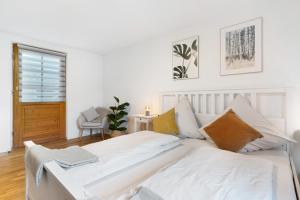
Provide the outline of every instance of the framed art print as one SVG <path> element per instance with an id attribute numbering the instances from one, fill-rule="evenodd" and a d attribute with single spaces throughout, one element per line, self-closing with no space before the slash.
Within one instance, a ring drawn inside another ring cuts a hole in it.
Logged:
<path id="1" fill-rule="evenodd" d="M 198 47 L 198 43 L 199 39 L 198 36 L 194 36 L 183 40 L 178 41 L 173 43 L 172 48 L 172 70 L 173 80 L 194 79 L 199 77 L 199 69 L 198 64 L 199 60 L 198 55 L 199 48 Z"/>
<path id="2" fill-rule="evenodd" d="M 223 75 L 260 72 L 262 71 L 262 18 L 258 18 L 239 24 L 226 27 L 220 30 L 221 47 L 220 51 L 221 59 L 220 74 Z"/>

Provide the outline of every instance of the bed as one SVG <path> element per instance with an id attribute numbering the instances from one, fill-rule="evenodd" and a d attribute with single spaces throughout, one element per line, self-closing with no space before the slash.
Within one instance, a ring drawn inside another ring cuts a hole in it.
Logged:
<path id="1" fill-rule="evenodd" d="M 26 171 L 26 199 L 41 199 L 126 199 L 130 191 L 144 181 L 180 160 L 184 158 L 197 148 L 205 146 L 212 146 L 212 144 L 206 141 L 195 139 L 186 139 L 181 141 L 181 145 L 179 145 L 156 154 L 150 155 L 145 159 L 141 160 L 112 172 L 106 174 L 86 183 L 74 181 L 68 173 L 54 162 L 50 162 L 46 164 L 47 173 L 43 178 L 41 185 L 37 187 L 32 176 Z M 287 89 L 239 89 L 237 90 L 211 90 L 187 92 L 168 92 L 161 95 L 161 103 L 162 110 L 167 110 L 176 104 L 182 96 L 186 96 L 189 100 L 199 121 L 205 123 L 224 110 L 228 104 L 237 94 L 241 94 L 249 99 L 254 107 L 282 130 L 286 132 L 287 128 L 286 124 L 287 112 L 286 114 Z M 277 168 L 277 177 L 274 183 L 275 199 L 298 199 L 299 191 L 299 186 L 297 177 L 290 150 L 290 146 L 286 145 L 278 149 L 245 153 L 251 157 L 262 158 L 270 160 L 276 164 Z M 24 143 L 27 149 L 36 144 L 30 141 Z"/>
<path id="2" fill-rule="evenodd" d="M 145 162 L 137 166 L 133 166 L 132 168 L 111 177 L 98 182 L 97 184 L 88 186 L 86 189 L 97 196 L 103 197 L 103 199 L 127 199 L 128 192 L 135 188 L 144 180 L 148 178 L 153 174 L 163 167 L 170 165 L 175 162 L 178 158 L 182 158 L 184 153 L 185 154 L 193 148 L 197 148 L 205 146 L 211 146 L 211 144 L 206 141 L 204 141 L 193 139 L 187 139 L 183 141 L 184 145 L 180 148 L 169 152 L 154 159 Z M 272 160 L 278 167 L 277 171 L 278 177 L 274 186 L 276 191 L 276 199 L 281 200 L 288 199 L 292 200 L 297 199 L 296 195 L 296 191 L 294 185 L 293 175 L 288 154 L 284 151 L 280 150 L 271 150 L 267 151 L 262 151 L 258 152 L 244 153 L 253 156 L 263 158 L 268 160 Z M 128 177 L 131 177 L 130 181 L 128 181 Z M 114 188 L 110 188 L 113 184 Z"/>

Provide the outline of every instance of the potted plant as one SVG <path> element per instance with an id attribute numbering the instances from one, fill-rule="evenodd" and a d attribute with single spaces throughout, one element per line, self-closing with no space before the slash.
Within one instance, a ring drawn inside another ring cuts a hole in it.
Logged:
<path id="1" fill-rule="evenodd" d="M 114 96 L 115 102 L 116 100 L 115 106 L 111 106 L 109 107 L 112 111 L 112 113 L 107 115 L 109 123 L 109 128 L 112 132 L 112 137 L 118 136 L 123 134 L 122 133 L 128 129 L 124 126 L 121 126 L 126 122 L 127 122 L 124 118 L 124 117 L 129 114 L 125 111 L 128 106 L 131 105 L 127 102 L 123 103 L 120 103 L 120 99 Z"/>

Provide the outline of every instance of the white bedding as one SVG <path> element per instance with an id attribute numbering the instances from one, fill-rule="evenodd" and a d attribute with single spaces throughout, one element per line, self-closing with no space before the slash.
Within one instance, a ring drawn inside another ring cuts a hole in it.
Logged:
<path id="1" fill-rule="evenodd" d="M 297 200 L 293 181 L 293 175 L 291 169 L 289 158 L 287 152 L 280 150 L 267 150 L 265 151 L 259 151 L 244 153 L 244 154 L 255 157 L 261 158 L 272 161 L 276 166 L 276 181 L 274 181 L 274 184 L 276 200 Z"/>
<path id="2" fill-rule="evenodd" d="M 172 164 L 186 155 L 193 149 L 205 147 L 215 147 L 214 145 L 204 140 L 190 139 L 181 140 L 182 145 L 178 147 L 140 163 L 124 170 L 118 173 L 100 180 L 99 182 L 88 185 L 86 189 L 96 197 L 100 199 L 110 200 L 123 199 L 128 198 L 128 194 L 136 188 L 143 182 L 164 167 Z M 273 183 L 275 190 L 274 200 L 296 200 L 295 192 L 293 184 L 292 173 L 290 167 L 289 159 L 287 153 L 281 150 L 270 150 L 266 151 L 260 151 L 249 153 L 245 153 L 251 156 L 256 157 L 272 161 L 276 166 L 277 176 Z"/>
<path id="3" fill-rule="evenodd" d="M 167 151 L 152 158 L 133 166 L 113 175 L 100 180 L 97 182 L 87 185 L 85 188 L 98 199 L 113 200 L 119 199 L 123 199 L 127 196 L 129 191 L 135 188 L 142 182 L 163 168 L 171 165 L 185 156 L 194 149 L 201 147 L 208 146 L 213 146 L 212 144 L 204 140 L 192 139 L 181 140 L 181 145 L 169 151 Z"/>
<path id="4" fill-rule="evenodd" d="M 95 199 L 104 200 L 102 199 L 109 200 L 116 200 L 121 196 L 137 186 L 141 182 L 148 178 L 159 171 L 160 169 L 170 165 L 183 157 L 189 152 L 191 151 L 191 147 L 182 145 L 160 154 L 159 155 L 145 161 L 132 166 L 123 170 L 101 179 L 99 181 L 86 185 L 85 189 L 95 197 Z"/>
<path id="5" fill-rule="evenodd" d="M 167 166 L 170 166 L 187 155 L 192 151 L 199 148 L 214 147 L 214 145 L 204 140 L 188 139 L 178 141 L 178 137 L 168 136 L 151 132 L 140 132 L 106 141 L 85 146 L 84 148 L 98 155 L 102 163 L 98 162 L 96 166 L 83 166 L 65 171 L 66 175 L 77 184 L 84 187 L 95 199 L 101 199 L 110 200 L 123 199 L 128 196 L 129 192 L 140 185 L 151 176 Z M 270 150 L 268 151 L 260 151 L 249 153 L 249 157 L 259 157 L 273 162 L 276 166 L 277 175 L 276 179 L 273 183 L 276 189 L 275 200 L 294 200 L 296 199 L 291 170 L 288 156 L 285 151 Z M 34 188 L 29 187 L 28 195 L 33 197 L 39 195 L 34 195 L 36 192 L 40 194 L 41 188 Z M 46 194 L 49 191 L 46 181 L 43 187 Z M 209 167 L 208 173 L 211 169 Z M 29 184 L 33 186 L 36 184 Z"/>
<path id="6" fill-rule="evenodd" d="M 179 145 L 179 138 L 170 135 L 160 134 L 154 132 L 148 131 L 144 131 L 122 136 L 108 140 L 106 140 L 100 143 L 95 143 L 82 147 L 100 158 L 98 162 L 66 170 L 66 174 L 71 180 L 84 185 L 89 184 L 102 178 L 109 175 L 131 166 L 137 163 L 144 161 L 153 157 L 165 151 L 172 149 Z"/>
<path id="7" fill-rule="evenodd" d="M 260 200 L 273 200 L 273 177 L 274 167 L 273 163 L 264 159 L 257 158 L 221 150 L 211 147 L 203 147 L 194 151 L 170 167 L 156 174 L 141 184 L 140 186 L 145 187 L 149 189 L 161 197 L 166 200 L 180 200 L 184 199 L 195 200 L 205 199 L 216 200 L 222 199 L 235 200 L 251 200 L 255 199 Z"/>

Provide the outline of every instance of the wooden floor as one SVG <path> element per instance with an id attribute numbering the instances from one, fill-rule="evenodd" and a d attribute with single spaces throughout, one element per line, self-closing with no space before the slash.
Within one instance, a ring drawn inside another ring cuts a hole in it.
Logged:
<path id="1" fill-rule="evenodd" d="M 24 200 L 25 196 L 25 188 L 24 165 L 24 148 L 18 148 L 20 149 L 15 149 L 10 153 L 0 155 L 0 200 Z M 73 145 L 78 145 L 80 146 L 99 141 L 102 141 L 101 136 L 97 135 L 91 136 L 83 137 L 81 141 L 79 139 L 65 140 L 61 140 L 49 143 L 42 144 L 49 148 L 62 148 Z M 105 139 L 107 139 L 109 136 L 106 135 Z"/>

